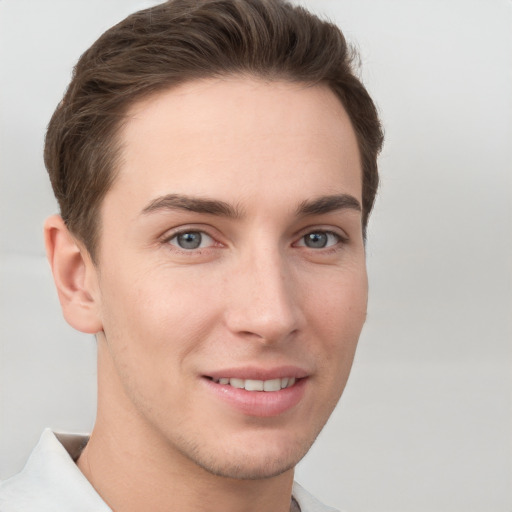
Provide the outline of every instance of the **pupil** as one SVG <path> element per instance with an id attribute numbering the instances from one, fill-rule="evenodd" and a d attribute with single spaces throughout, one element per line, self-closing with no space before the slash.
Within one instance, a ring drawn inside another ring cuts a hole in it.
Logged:
<path id="1" fill-rule="evenodd" d="M 201 243 L 202 239 L 200 232 L 188 232 L 190 233 L 185 233 L 178 235 L 178 243 L 182 248 L 187 249 L 195 249 L 199 247 Z"/>
<path id="2" fill-rule="evenodd" d="M 326 246 L 327 242 L 327 234 L 323 233 L 311 233 L 305 236 L 305 243 L 307 247 L 314 248 L 322 248 Z"/>

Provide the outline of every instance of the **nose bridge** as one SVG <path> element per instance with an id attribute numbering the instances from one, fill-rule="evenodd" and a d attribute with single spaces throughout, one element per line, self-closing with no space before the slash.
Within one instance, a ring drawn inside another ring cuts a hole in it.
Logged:
<path id="1" fill-rule="evenodd" d="M 240 334 L 250 334 L 258 338 L 261 342 L 274 343 L 284 339 L 298 328 L 300 316 L 293 275 L 285 256 L 277 245 L 265 244 L 241 254 L 231 282 L 232 287 L 231 292 L 232 301 L 227 316 L 228 323 L 231 330 Z"/>

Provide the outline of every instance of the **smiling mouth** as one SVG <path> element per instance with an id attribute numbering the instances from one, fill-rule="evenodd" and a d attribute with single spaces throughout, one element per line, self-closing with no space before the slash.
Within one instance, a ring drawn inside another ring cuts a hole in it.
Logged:
<path id="1" fill-rule="evenodd" d="M 240 389 L 244 389 L 247 391 L 254 391 L 273 392 L 292 387 L 296 383 L 297 379 L 294 377 L 288 377 L 265 380 L 244 379 L 236 378 L 217 378 L 207 377 L 212 381 L 221 385 L 228 385 L 234 388 Z"/>

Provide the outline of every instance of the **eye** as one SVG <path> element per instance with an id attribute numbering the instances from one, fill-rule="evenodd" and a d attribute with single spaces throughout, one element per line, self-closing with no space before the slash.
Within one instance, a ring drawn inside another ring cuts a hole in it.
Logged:
<path id="1" fill-rule="evenodd" d="M 203 248 L 211 246 L 214 244 L 214 240 L 207 234 L 201 231 L 186 231 L 175 234 L 172 238 L 167 241 L 171 244 L 185 250 L 191 250 Z"/>
<path id="2" fill-rule="evenodd" d="M 337 244 L 342 240 L 341 236 L 335 233 L 328 231 L 314 231 L 302 236 L 297 245 L 299 246 L 303 246 L 314 249 L 321 249 L 333 246 Z"/>

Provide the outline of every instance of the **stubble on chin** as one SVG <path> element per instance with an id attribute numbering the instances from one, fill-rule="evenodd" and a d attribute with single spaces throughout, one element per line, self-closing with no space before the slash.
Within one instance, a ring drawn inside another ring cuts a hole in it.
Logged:
<path id="1" fill-rule="evenodd" d="M 199 442 L 194 442 L 189 439 L 175 439 L 173 444 L 184 457 L 192 463 L 211 475 L 234 480 L 254 480 L 271 479 L 292 470 L 308 452 L 323 427 L 323 424 L 309 439 L 297 441 L 285 450 L 277 448 L 273 451 L 271 446 L 273 441 L 270 435 L 268 444 L 264 447 L 267 454 L 263 455 L 257 448 L 247 449 L 232 446 L 225 450 L 220 447 L 213 450 Z"/>

